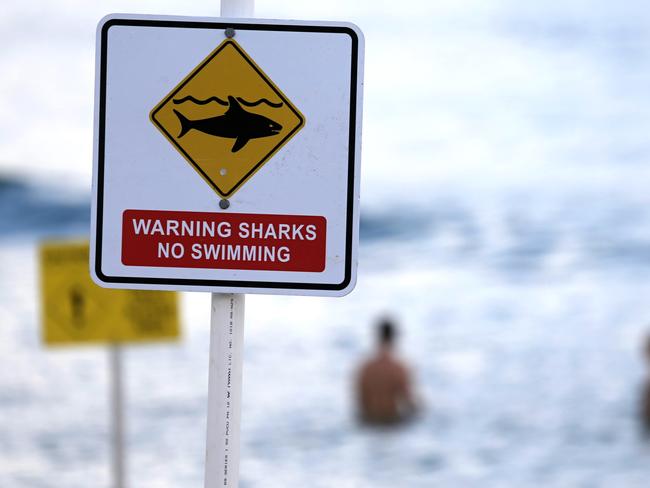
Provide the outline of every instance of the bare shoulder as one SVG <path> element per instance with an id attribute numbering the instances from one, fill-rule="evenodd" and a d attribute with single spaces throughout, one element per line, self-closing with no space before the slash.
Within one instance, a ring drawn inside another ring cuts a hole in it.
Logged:
<path id="1" fill-rule="evenodd" d="M 393 358 L 392 361 L 392 368 L 401 375 L 406 376 L 406 377 L 410 376 L 410 370 L 406 363 L 400 359 L 398 358 Z"/>
<path id="2" fill-rule="evenodd" d="M 372 359 L 367 359 L 358 367 L 357 374 L 358 377 L 361 378 L 365 377 L 372 372 L 375 368 L 375 361 Z"/>

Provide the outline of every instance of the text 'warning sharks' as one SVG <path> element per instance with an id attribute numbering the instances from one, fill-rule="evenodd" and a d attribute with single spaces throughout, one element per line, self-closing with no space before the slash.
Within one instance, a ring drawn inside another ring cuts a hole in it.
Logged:
<path id="1" fill-rule="evenodd" d="M 223 198 L 229 198 L 304 126 L 306 119 L 235 40 L 229 39 L 222 43 L 172 90 L 150 113 L 151 121 L 215 191 Z"/>

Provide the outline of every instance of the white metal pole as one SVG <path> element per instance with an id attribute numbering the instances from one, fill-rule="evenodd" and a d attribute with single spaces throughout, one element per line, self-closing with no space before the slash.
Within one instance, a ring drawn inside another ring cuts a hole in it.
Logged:
<path id="1" fill-rule="evenodd" d="M 219 294 L 213 293 L 211 308 L 210 357 L 209 363 L 207 433 L 205 476 L 205 488 L 237 488 L 239 484 L 239 466 L 243 351 L 245 294 Z"/>
<path id="2" fill-rule="evenodd" d="M 123 399 L 123 381 L 122 352 L 120 344 L 111 344 L 109 348 L 111 379 L 111 411 L 112 433 L 112 456 L 113 488 L 125 488 L 124 426 Z"/>
<path id="3" fill-rule="evenodd" d="M 212 293 L 211 300 L 210 357 L 209 362 L 207 432 L 205 474 L 205 488 L 239 488 L 240 433 L 244 328 L 245 294 L 222 294 Z M 244 17 L 254 17 L 254 0 L 221 0 L 220 16 L 229 18 Z"/>

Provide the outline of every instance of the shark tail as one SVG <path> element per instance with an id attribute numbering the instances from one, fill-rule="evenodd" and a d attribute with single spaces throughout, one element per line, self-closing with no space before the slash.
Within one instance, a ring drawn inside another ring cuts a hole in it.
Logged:
<path id="1" fill-rule="evenodd" d="M 192 123 L 192 121 L 176 110 L 174 109 L 173 111 L 176 115 L 178 118 L 181 125 L 181 130 L 177 138 L 181 138 L 184 135 L 191 129 L 193 128 Z"/>

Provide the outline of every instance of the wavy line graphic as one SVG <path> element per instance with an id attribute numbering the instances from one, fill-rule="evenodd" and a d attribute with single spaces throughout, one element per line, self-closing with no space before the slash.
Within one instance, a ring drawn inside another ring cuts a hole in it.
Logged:
<path id="1" fill-rule="evenodd" d="M 201 100 L 194 97 L 190 95 L 179 99 L 173 99 L 173 104 L 181 104 L 190 101 L 196 104 L 201 105 L 205 105 L 212 102 L 215 102 L 221 105 L 225 106 L 229 105 L 228 101 L 219 98 L 215 96 L 205 99 Z M 283 102 L 274 103 L 265 98 L 262 98 L 256 101 L 251 102 L 244 99 L 240 97 L 235 98 L 243 105 L 249 107 L 253 107 L 265 103 L 273 108 L 279 108 L 283 106 Z"/>
<path id="2" fill-rule="evenodd" d="M 222 100 L 215 96 L 202 100 L 197 99 L 190 95 L 180 99 L 174 99 L 173 102 L 175 104 L 181 104 L 186 102 L 191 101 L 196 104 L 201 105 L 205 105 L 211 102 L 216 102 L 221 105 L 227 106 L 229 105 L 228 101 Z"/>
<path id="3" fill-rule="evenodd" d="M 265 98 L 262 98 L 254 102 L 249 102 L 240 97 L 237 97 L 237 99 L 241 104 L 249 107 L 253 107 L 263 103 L 265 103 L 271 107 L 276 108 L 280 108 L 283 104 L 282 102 L 274 103 Z"/>

